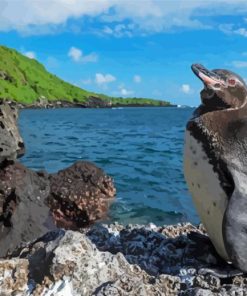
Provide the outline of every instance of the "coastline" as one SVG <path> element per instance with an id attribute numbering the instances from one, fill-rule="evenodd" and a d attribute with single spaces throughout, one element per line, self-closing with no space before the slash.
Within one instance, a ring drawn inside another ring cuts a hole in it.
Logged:
<path id="1" fill-rule="evenodd" d="M 83 103 L 75 102 L 63 101 L 57 100 L 59 101 L 39 102 L 38 102 L 34 104 L 29 104 L 31 105 L 21 103 L 14 101 L 6 101 L 8 104 L 19 109 L 50 109 L 71 108 L 81 108 L 83 109 L 88 108 L 93 109 L 91 108 L 108 109 L 116 108 L 143 107 L 177 107 L 177 105 L 173 104 L 165 104 L 161 105 L 149 104 L 109 104 L 108 102 L 101 100 L 102 101 Z"/>
<path id="2" fill-rule="evenodd" d="M 160 100 L 144 97 L 115 97 L 86 90 L 67 82 L 46 70 L 45 66 L 36 60 L 29 58 L 15 50 L 4 46 L 0 46 L 0 52 L 4 62 L 0 62 L 0 99 L 7 101 L 5 102 L 12 101 L 18 102 L 13 104 L 17 105 L 21 108 L 63 108 L 67 107 L 78 108 L 106 108 L 129 107 L 172 106 L 169 101 Z"/>
<path id="3" fill-rule="evenodd" d="M 1 240 L 0 277 L 0 292 L 4 295 L 40 295 L 86 295 L 102 296 L 119 295 L 184 295 L 232 295 L 237 293 L 241 296 L 247 289 L 247 277 L 219 257 L 214 248 L 202 225 L 187 223 L 165 226 L 130 224 L 126 226 L 116 223 L 108 225 L 98 222 L 108 209 L 109 197 L 114 197 L 116 192 L 112 179 L 92 163 L 77 162 L 70 167 L 49 175 L 44 171 L 35 172 L 18 163 L 17 157 L 23 156 L 25 147 L 16 123 L 18 111 L 4 104 L 1 106 L 2 146 L 10 149 L 0 151 L 1 161 L 1 195 L 4 206 L 2 210 L 3 227 Z"/>

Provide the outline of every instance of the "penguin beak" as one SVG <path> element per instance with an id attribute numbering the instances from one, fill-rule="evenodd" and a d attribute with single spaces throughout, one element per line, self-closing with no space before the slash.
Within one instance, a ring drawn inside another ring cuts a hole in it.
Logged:
<path id="1" fill-rule="evenodd" d="M 199 64 L 193 64 L 191 67 L 191 68 L 194 73 L 207 87 L 210 87 L 215 88 L 213 87 L 219 85 L 223 84 L 223 82 L 221 78 L 218 75 L 211 71 L 205 68 L 203 65 Z"/>

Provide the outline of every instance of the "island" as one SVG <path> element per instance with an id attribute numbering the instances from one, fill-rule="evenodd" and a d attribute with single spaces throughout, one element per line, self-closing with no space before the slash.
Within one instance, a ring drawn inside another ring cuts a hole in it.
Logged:
<path id="1" fill-rule="evenodd" d="M 0 46 L 0 99 L 16 105 L 20 108 L 49 108 L 70 107 L 93 108 L 131 107 L 151 106 L 158 107 L 176 106 L 167 101 L 144 98 L 131 98 L 113 97 L 88 91 L 64 81 L 55 75 L 48 72 L 43 65 L 36 60 L 28 58 L 17 51 L 4 46 Z"/>

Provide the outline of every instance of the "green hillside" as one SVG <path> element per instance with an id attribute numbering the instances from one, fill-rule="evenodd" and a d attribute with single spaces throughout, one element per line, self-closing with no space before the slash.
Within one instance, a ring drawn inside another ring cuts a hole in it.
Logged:
<path id="1" fill-rule="evenodd" d="M 169 105 L 168 102 L 147 99 L 135 98 L 121 99 L 123 98 L 112 98 L 108 96 L 87 91 L 66 82 L 54 75 L 48 72 L 42 64 L 19 53 L 15 50 L 8 48 L 4 46 L 0 46 L 0 98 L 3 99 L 12 100 L 24 104 L 33 104 L 40 98 L 44 98 L 51 102 L 54 101 L 61 100 L 71 102 L 79 102 L 83 103 L 88 101 L 90 97 L 97 97 L 105 101 L 112 102 L 113 105 L 143 105 L 141 104 L 150 105 Z"/>

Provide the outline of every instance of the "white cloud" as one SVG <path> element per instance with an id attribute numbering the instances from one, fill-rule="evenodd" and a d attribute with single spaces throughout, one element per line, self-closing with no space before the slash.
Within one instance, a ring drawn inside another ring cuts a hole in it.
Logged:
<path id="1" fill-rule="evenodd" d="M 0 26 L 0 30 L 8 30 L 15 29 L 19 31 L 24 31 L 31 28 L 35 30 L 35 26 L 58 25 L 64 24 L 70 18 L 78 18 L 82 16 L 95 16 L 105 12 L 110 8 L 113 1 L 103 0 L 58 0 L 44 0 L 40 1 L 28 0 L 0 0 L 0 9 L 1 13 Z"/>
<path id="2" fill-rule="evenodd" d="M 96 84 L 101 85 L 105 85 L 112 82 L 116 81 L 116 77 L 112 76 L 114 75 L 109 74 L 105 74 L 105 75 L 101 73 L 96 73 L 95 78 L 95 80 Z"/>
<path id="3" fill-rule="evenodd" d="M 86 55 L 81 58 L 81 62 L 87 63 L 92 62 L 94 63 L 98 61 L 98 55 L 95 53 L 91 53 L 87 55 Z"/>
<path id="4" fill-rule="evenodd" d="M 128 96 L 134 93 L 132 90 L 128 90 L 125 88 L 121 88 L 120 90 L 120 94 L 123 96 Z"/>
<path id="5" fill-rule="evenodd" d="M 247 68 L 247 61 L 243 61 L 237 60 L 235 61 L 233 61 L 232 64 L 235 68 Z"/>
<path id="6" fill-rule="evenodd" d="M 115 37 L 122 37 L 126 36 L 127 37 L 132 37 L 135 25 L 133 24 L 128 24 L 126 25 L 121 23 L 116 25 L 115 25 L 111 27 L 107 25 L 107 26 L 104 27 L 102 33 L 109 35 L 113 35 Z"/>
<path id="7" fill-rule="evenodd" d="M 32 51 L 28 51 L 24 53 L 25 56 L 31 59 L 36 59 L 36 53 Z"/>
<path id="8" fill-rule="evenodd" d="M 240 28 L 236 30 L 235 29 L 234 33 L 240 35 L 244 37 L 247 37 L 247 29 L 245 28 Z"/>
<path id="9" fill-rule="evenodd" d="M 118 87 L 118 91 L 113 92 L 116 94 L 114 95 L 125 97 L 130 96 L 134 94 L 134 91 L 129 89 L 125 87 L 124 83 L 121 83 Z"/>
<path id="10" fill-rule="evenodd" d="M 110 35 L 114 35 L 114 30 L 108 26 L 105 26 L 102 31 L 104 33 Z"/>
<path id="11" fill-rule="evenodd" d="M 0 31 L 16 30 L 23 33 L 34 34 L 45 34 L 59 30 L 66 30 L 66 24 L 69 19 L 73 21 L 81 17 L 97 17 L 97 23 L 101 22 L 104 27 L 103 32 L 106 34 L 112 34 L 116 36 L 131 36 L 137 32 L 160 32 L 180 27 L 185 28 L 207 28 L 211 26 L 209 17 L 213 16 L 230 15 L 241 16 L 247 13 L 247 0 L 228 0 L 206 1 L 192 0 L 188 1 L 182 0 L 169 0 L 165 1 L 151 0 L 134 1 L 128 0 L 35 0 L 0 0 L 0 7 L 1 14 L 0 23 Z M 240 27 L 235 30 L 239 30 L 238 34 L 245 36 L 245 31 Z M 81 26 L 76 26 L 76 31 L 87 30 Z M 202 17 L 207 15 L 207 19 Z"/>
<path id="12" fill-rule="evenodd" d="M 78 62 L 82 56 L 82 51 L 80 49 L 73 47 L 71 47 L 68 53 L 68 56 L 72 58 L 74 61 Z"/>
<path id="13" fill-rule="evenodd" d="M 141 76 L 139 75 L 134 75 L 133 80 L 135 83 L 140 83 L 142 80 Z"/>
<path id="14" fill-rule="evenodd" d="M 223 24 L 219 26 L 219 29 L 226 34 L 233 35 L 239 35 L 245 37 L 247 37 L 247 29 L 243 27 L 241 27 L 237 28 L 234 24 Z"/>
<path id="15" fill-rule="evenodd" d="M 98 55 L 95 53 L 91 53 L 87 55 L 84 55 L 81 49 L 75 47 L 71 47 L 68 53 L 68 55 L 73 61 L 78 62 L 86 63 L 93 62 L 97 62 L 98 60 Z"/>
<path id="16" fill-rule="evenodd" d="M 181 91 L 186 94 L 189 94 L 191 92 L 191 88 L 189 84 L 183 84 L 181 87 Z"/>
<path id="17" fill-rule="evenodd" d="M 220 31 L 224 32 L 226 34 L 232 34 L 233 32 L 233 30 L 234 24 L 223 24 L 219 25 L 219 27 Z"/>

